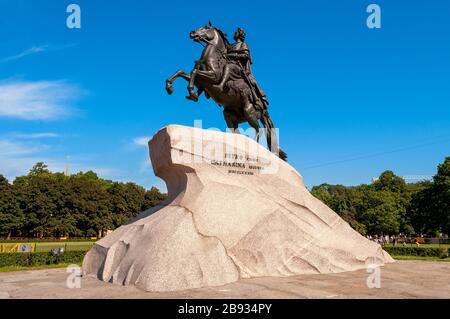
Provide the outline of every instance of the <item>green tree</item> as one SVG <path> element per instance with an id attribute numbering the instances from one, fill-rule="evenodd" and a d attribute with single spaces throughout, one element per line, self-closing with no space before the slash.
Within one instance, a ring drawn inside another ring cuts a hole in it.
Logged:
<path id="1" fill-rule="evenodd" d="M 437 173 L 434 177 L 432 183 L 430 183 L 413 197 L 409 208 L 410 212 L 410 218 L 412 223 L 416 229 L 423 233 L 434 235 L 441 232 L 449 234 L 450 232 L 450 157 L 447 157 L 442 164 L 438 165 Z"/>
<path id="2" fill-rule="evenodd" d="M 24 216 L 14 191 L 14 186 L 10 184 L 6 178 L 2 175 L 0 175 L 0 236 L 5 236 L 9 239 L 13 233 L 19 234 L 22 227 L 24 223 Z"/>
<path id="3" fill-rule="evenodd" d="M 97 181 L 88 179 L 78 176 L 71 176 L 68 181 L 68 189 L 69 195 L 66 199 L 66 207 L 70 210 L 76 221 L 76 228 L 81 232 L 83 236 L 93 236 L 102 237 L 105 231 L 113 229 L 113 222 L 111 208 L 110 197 L 106 189 L 103 188 Z"/>
<path id="4" fill-rule="evenodd" d="M 146 192 L 144 188 L 133 183 L 128 183 L 126 184 L 114 182 L 108 190 L 108 194 L 110 195 L 114 226 L 118 227 L 123 224 L 127 221 L 136 216 L 142 211 L 142 206 L 144 202 Z"/>
<path id="5" fill-rule="evenodd" d="M 141 211 L 144 211 L 150 208 L 158 205 L 167 198 L 167 194 L 161 193 L 158 188 L 154 187 L 150 188 L 152 189 L 146 191 L 145 194 L 143 203 L 141 207 Z"/>
<path id="6" fill-rule="evenodd" d="M 86 171 L 88 172 L 80 172 L 72 176 L 79 178 L 80 178 L 91 181 L 96 183 L 104 189 L 108 189 L 112 184 L 113 183 L 112 181 L 99 178 L 97 174 L 95 172 L 91 171 Z"/>
<path id="7" fill-rule="evenodd" d="M 400 177 L 394 174 L 394 172 L 388 170 L 388 171 L 383 172 L 378 179 L 373 185 L 376 190 L 387 191 L 393 192 L 400 193 L 404 192 L 406 189 L 406 182 Z"/>
<path id="8" fill-rule="evenodd" d="M 49 172 L 48 167 L 45 163 L 41 162 L 38 162 L 33 166 L 29 172 L 28 176 L 31 177 L 41 176 L 46 175 L 50 175 L 50 170 Z"/>
<path id="9" fill-rule="evenodd" d="M 407 184 L 401 177 L 397 176 L 391 171 L 384 171 L 376 182 L 370 185 L 361 185 L 353 187 L 348 187 L 341 185 L 332 185 L 324 184 L 313 188 L 312 193 L 336 212 L 356 230 L 363 234 L 367 233 L 374 234 L 378 234 L 385 233 L 392 234 L 400 232 L 409 233 L 414 232 L 407 214 L 408 212 L 407 208 L 410 202 L 412 195 L 421 187 Z"/>
<path id="10" fill-rule="evenodd" d="M 410 234 L 415 233 L 413 226 L 411 225 L 408 208 L 410 204 L 413 195 L 423 188 L 423 183 L 407 184 L 404 179 L 396 175 L 391 171 L 385 171 L 380 176 L 378 180 L 373 184 L 374 189 L 380 191 L 387 191 L 392 195 L 398 215 L 399 232 Z"/>
<path id="11" fill-rule="evenodd" d="M 324 184 L 312 188 L 312 194 L 322 201 L 328 206 L 332 209 L 356 230 L 362 234 L 366 234 L 366 227 L 356 219 L 356 209 L 354 203 L 354 199 L 355 189 L 351 187 L 347 187 L 342 185 L 334 185 Z"/>
<path id="12" fill-rule="evenodd" d="M 105 231 L 114 229 L 148 208 L 156 205 L 167 197 L 156 188 L 146 191 L 144 188 L 133 183 L 120 183 L 100 178 L 95 172 L 91 171 L 77 173 L 68 177 L 61 173 L 51 173 L 43 162 L 38 162 L 30 171 L 28 175 L 16 177 L 12 186 L 4 178 L 0 178 L 0 236 L 16 232 L 26 236 L 44 237 L 65 236 L 93 236 L 102 237 Z"/>
<path id="13" fill-rule="evenodd" d="M 355 195 L 355 203 L 356 215 L 358 222 L 364 224 L 369 234 L 396 234 L 400 232 L 401 217 L 401 206 L 398 202 L 398 197 L 392 192 L 384 190 L 377 190 L 370 186 L 358 188 Z"/>
<path id="14" fill-rule="evenodd" d="M 76 222 L 72 213 L 66 204 L 66 200 L 70 194 L 67 188 L 67 178 L 61 173 L 51 173 L 44 163 L 37 163 L 30 171 L 28 175 L 16 178 L 14 184 L 19 202 L 20 206 L 24 213 L 26 222 L 24 224 L 23 230 L 28 236 L 45 237 L 63 236 L 77 233 Z"/>
<path id="15" fill-rule="evenodd" d="M 44 237 L 52 236 L 53 230 L 51 226 L 52 219 L 54 219 L 58 212 L 58 200 L 60 200 L 61 195 L 57 186 L 57 182 L 46 173 L 41 174 L 37 174 L 30 172 L 27 179 L 22 179 L 20 183 L 15 184 L 17 191 L 20 204 L 25 216 L 25 223 L 24 227 L 27 234 L 41 238 Z"/>

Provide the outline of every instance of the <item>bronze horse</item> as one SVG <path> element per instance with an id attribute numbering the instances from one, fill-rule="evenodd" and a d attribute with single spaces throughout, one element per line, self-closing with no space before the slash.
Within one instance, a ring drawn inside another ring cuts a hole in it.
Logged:
<path id="1" fill-rule="evenodd" d="M 248 122 L 250 126 L 254 128 L 256 132 L 256 141 L 259 141 L 260 133 L 259 120 L 263 124 L 267 140 L 267 145 L 270 151 L 276 154 L 285 161 L 288 156 L 279 148 L 275 128 L 267 110 L 266 106 L 261 100 L 257 98 L 249 80 L 245 75 L 241 68 L 236 68 L 236 64 L 230 68 L 231 72 L 230 79 L 224 89 L 219 85 L 222 79 L 224 67 L 230 62 L 227 57 L 227 49 L 230 44 L 225 33 L 210 24 L 190 32 L 190 38 L 195 41 L 206 44 L 201 56 L 200 60 L 196 61 L 195 66 L 190 75 L 181 70 L 174 73 L 171 77 L 166 80 L 166 90 L 168 94 L 172 94 L 174 90 L 172 84 L 179 76 L 189 82 L 188 88 L 189 96 L 185 97 L 191 100 L 197 102 L 200 95 L 204 92 L 207 98 L 212 98 L 216 103 L 224 108 L 223 114 L 227 125 L 230 130 L 235 133 L 239 133 L 238 127 L 239 123 Z M 194 92 L 194 84 L 198 91 Z"/>

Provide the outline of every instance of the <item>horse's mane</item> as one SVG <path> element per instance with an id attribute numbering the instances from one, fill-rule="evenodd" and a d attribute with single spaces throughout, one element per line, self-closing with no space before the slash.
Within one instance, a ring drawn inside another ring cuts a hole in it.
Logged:
<path id="1" fill-rule="evenodd" d="M 219 33 L 219 34 L 224 42 L 227 48 L 228 47 L 231 45 L 228 39 L 226 34 L 223 31 L 216 27 L 213 28 Z"/>

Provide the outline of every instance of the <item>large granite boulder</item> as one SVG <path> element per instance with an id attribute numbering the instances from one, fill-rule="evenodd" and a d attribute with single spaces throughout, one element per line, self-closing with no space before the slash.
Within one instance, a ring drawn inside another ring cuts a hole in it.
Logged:
<path id="1" fill-rule="evenodd" d="M 134 285 L 148 291 L 169 291 L 223 285 L 244 278 L 267 276 L 287 276 L 299 274 L 314 274 L 353 271 L 370 266 L 393 262 L 392 258 L 377 244 L 360 235 L 333 211 L 310 193 L 304 185 L 302 177 L 295 169 L 246 136 L 188 127 L 172 125 L 159 131 L 149 143 L 151 160 L 155 174 L 167 183 L 169 197 L 164 203 L 145 212 L 97 242 L 84 258 L 83 269 L 85 275 L 93 274 L 102 280 L 125 285 Z"/>

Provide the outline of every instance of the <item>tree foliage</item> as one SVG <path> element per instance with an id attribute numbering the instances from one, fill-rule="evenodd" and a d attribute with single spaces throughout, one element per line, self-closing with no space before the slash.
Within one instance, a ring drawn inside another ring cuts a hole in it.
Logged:
<path id="1" fill-rule="evenodd" d="M 324 184 L 313 188 L 312 193 L 335 211 L 355 229 L 364 234 L 397 234 L 401 232 L 407 234 L 413 234 L 417 233 L 433 235 L 440 233 L 450 234 L 450 156 L 438 168 L 438 172 L 432 182 L 423 182 L 408 184 L 400 177 L 395 175 L 393 171 L 384 171 L 373 184 L 351 187 Z"/>
<path id="2" fill-rule="evenodd" d="M 37 163 L 26 176 L 17 177 L 11 185 L 7 179 L 0 175 L 0 236 L 5 237 L 11 236 L 32 237 L 45 237 L 74 236 L 78 237 L 95 236 L 102 237 L 107 230 L 113 230 L 146 209 L 156 205 L 165 198 L 165 194 L 160 193 L 158 189 L 154 188 L 147 190 L 133 183 L 122 183 L 101 179 L 93 171 L 82 172 L 69 176 L 59 173 L 53 173 L 49 171 L 44 163 Z"/>
<path id="3" fill-rule="evenodd" d="M 450 157 L 447 157 L 443 163 L 439 165 L 437 173 L 434 177 L 432 182 L 413 196 L 409 209 L 410 213 L 410 219 L 415 228 L 425 233 L 430 233 L 437 235 L 440 233 L 450 234 Z"/>
<path id="4" fill-rule="evenodd" d="M 37 163 L 26 176 L 17 177 L 11 185 L 4 176 L 0 175 L 0 237 L 18 236 L 23 237 L 52 237 L 65 236 L 78 237 L 95 236 L 102 237 L 107 230 L 113 230 L 136 216 L 141 212 L 157 205 L 167 197 L 153 186 L 149 191 L 133 183 L 121 183 L 99 178 L 95 172 L 89 171 L 66 176 L 61 173 L 51 173 L 44 163 Z M 381 174 L 378 180 L 371 184 L 348 187 L 341 185 L 324 184 L 313 188 L 311 193 L 335 211 L 356 230 L 363 234 L 395 234 L 400 233 L 437 235 L 441 233 L 450 234 L 450 156 L 439 167 L 432 181 L 409 184 L 391 171 L 386 171 Z"/>
<path id="5" fill-rule="evenodd" d="M 4 176 L 0 175 L 0 236 L 4 236 L 9 237 L 14 233 L 19 232 L 24 222 L 24 215 L 21 209 L 20 209 L 16 194 L 14 190 L 14 186 L 9 184 L 8 180 Z"/>

